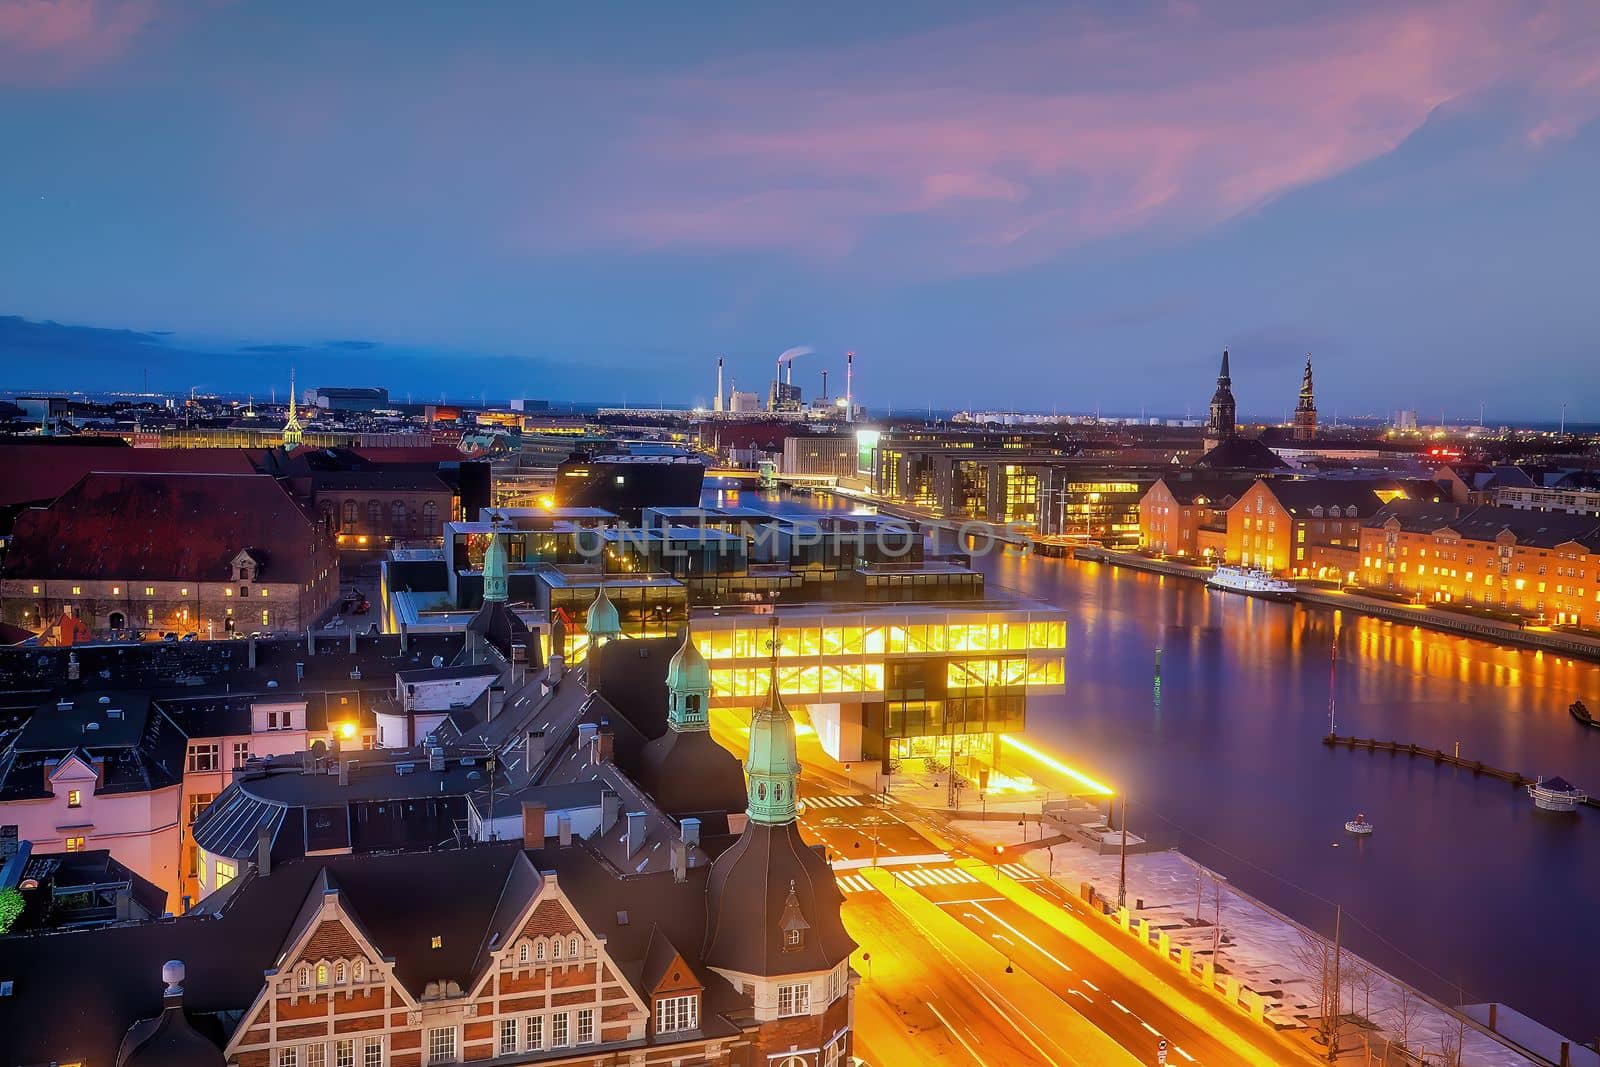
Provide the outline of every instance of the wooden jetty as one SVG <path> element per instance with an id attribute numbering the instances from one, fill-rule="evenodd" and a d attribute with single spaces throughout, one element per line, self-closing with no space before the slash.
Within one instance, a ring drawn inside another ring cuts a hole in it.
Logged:
<path id="1" fill-rule="evenodd" d="M 1330 747 L 1342 747 L 1407 756 L 1430 761 L 1437 765 L 1446 765 L 1469 771 L 1475 776 L 1485 776 L 1505 781 L 1516 789 L 1536 784 L 1537 779 L 1512 771 L 1488 765 L 1480 760 L 1473 760 L 1440 750 L 1405 742 L 1346 736 L 1331 733 L 1323 736 L 1323 744 Z M 1589 806 L 1600 807 L 1600 798 L 1590 797 L 1585 801 Z"/>

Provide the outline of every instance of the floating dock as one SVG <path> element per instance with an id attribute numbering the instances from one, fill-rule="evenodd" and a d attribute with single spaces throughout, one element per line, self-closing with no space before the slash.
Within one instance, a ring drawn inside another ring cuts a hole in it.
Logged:
<path id="1" fill-rule="evenodd" d="M 1438 765 L 1447 765 L 1472 772 L 1474 776 L 1486 776 L 1505 781 L 1516 789 L 1536 784 L 1538 779 L 1439 750 L 1405 742 L 1328 734 L 1323 737 L 1322 743 L 1331 748 L 1343 747 L 1408 756 L 1428 760 Z M 1600 798 L 1591 797 L 1582 802 L 1592 807 L 1600 807 Z"/>

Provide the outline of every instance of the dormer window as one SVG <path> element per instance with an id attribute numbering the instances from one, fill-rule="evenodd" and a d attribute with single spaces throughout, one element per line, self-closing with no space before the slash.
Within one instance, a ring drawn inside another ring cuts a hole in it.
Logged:
<path id="1" fill-rule="evenodd" d="M 335 971 L 334 980 L 336 984 L 345 984 L 347 973 L 347 966 L 342 960 L 335 965 Z"/>
<path id="2" fill-rule="evenodd" d="M 310 989 L 312 972 L 308 965 L 300 968 L 298 975 L 298 987 L 301 989 Z"/>
<path id="3" fill-rule="evenodd" d="M 559 959 L 562 957 L 563 943 L 562 939 L 558 937 L 552 941 L 551 949 L 553 959 Z"/>
<path id="4" fill-rule="evenodd" d="M 528 944 L 525 942 L 518 947 L 518 963 L 525 964 L 530 961 L 530 949 Z"/>
<path id="5" fill-rule="evenodd" d="M 358 983 L 363 981 L 365 977 L 364 961 L 357 959 L 353 965 L 353 980 Z"/>
<path id="6" fill-rule="evenodd" d="M 541 941 L 535 944 L 534 953 L 535 962 L 544 962 L 546 958 L 546 947 L 545 942 Z"/>
<path id="7" fill-rule="evenodd" d="M 575 936 L 570 939 L 569 946 L 569 957 L 574 958 L 579 958 L 582 952 L 579 938 Z"/>
<path id="8" fill-rule="evenodd" d="M 319 987 L 328 985 L 329 980 L 329 970 L 328 965 L 324 963 L 319 963 L 316 969 L 316 982 Z"/>
<path id="9" fill-rule="evenodd" d="M 795 950 L 801 947 L 803 943 L 803 932 L 799 929 L 791 929 L 784 932 L 784 946 L 786 950 Z"/>

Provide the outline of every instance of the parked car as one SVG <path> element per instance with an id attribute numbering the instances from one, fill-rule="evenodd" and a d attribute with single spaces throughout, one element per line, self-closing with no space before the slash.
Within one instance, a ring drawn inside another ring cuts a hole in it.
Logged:
<path id="1" fill-rule="evenodd" d="M 175 632 L 169 632 L 171 631 L 163 633 L 162 640 L 166 642 L 175 642 L 179 639 L 179 635 Z"/>

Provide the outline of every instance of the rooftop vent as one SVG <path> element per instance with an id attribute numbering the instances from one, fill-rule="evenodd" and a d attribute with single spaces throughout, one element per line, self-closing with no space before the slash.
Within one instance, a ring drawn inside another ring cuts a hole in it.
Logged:
<path id="1" fill-rule="evenodd" d="M 85 731 L 96 731 L 100 729 L 100 724 L 97 722 L 86 722 L 83 727 Z"/>
<path id="2" fill-rule="evenodd" d="M 278 682 L 274 679 L 269 679 L 266 684 L 268 688 L 278 688 Z"/>
<path id="3" fill-rule="evenodd" d="M 397 775 L 408 775 L 414 773 L 416 768 L 414 763 L 409 762 L 395 764 L 395 771 Z"/>
<path id="4" fill-rule="evenodd" d="M 444 658 L 440 655 L 436 655 L 432 657 L 431 664 L 433 668 L 442 668 L 444 665 Z"/>
<path id="5" fill-rule="evenodd" d="M 103 695 L 98 698 L 98 703 L 103 704 L 109 704 L 111 699 L 109 696 Z"/>
<path id="6" fill-rule="evenodd" d="M 106 713 L 109 720 L 120 720 L 124 718 L 124 713 L 123 709 L 117 708 L 108 709 Z"/>

